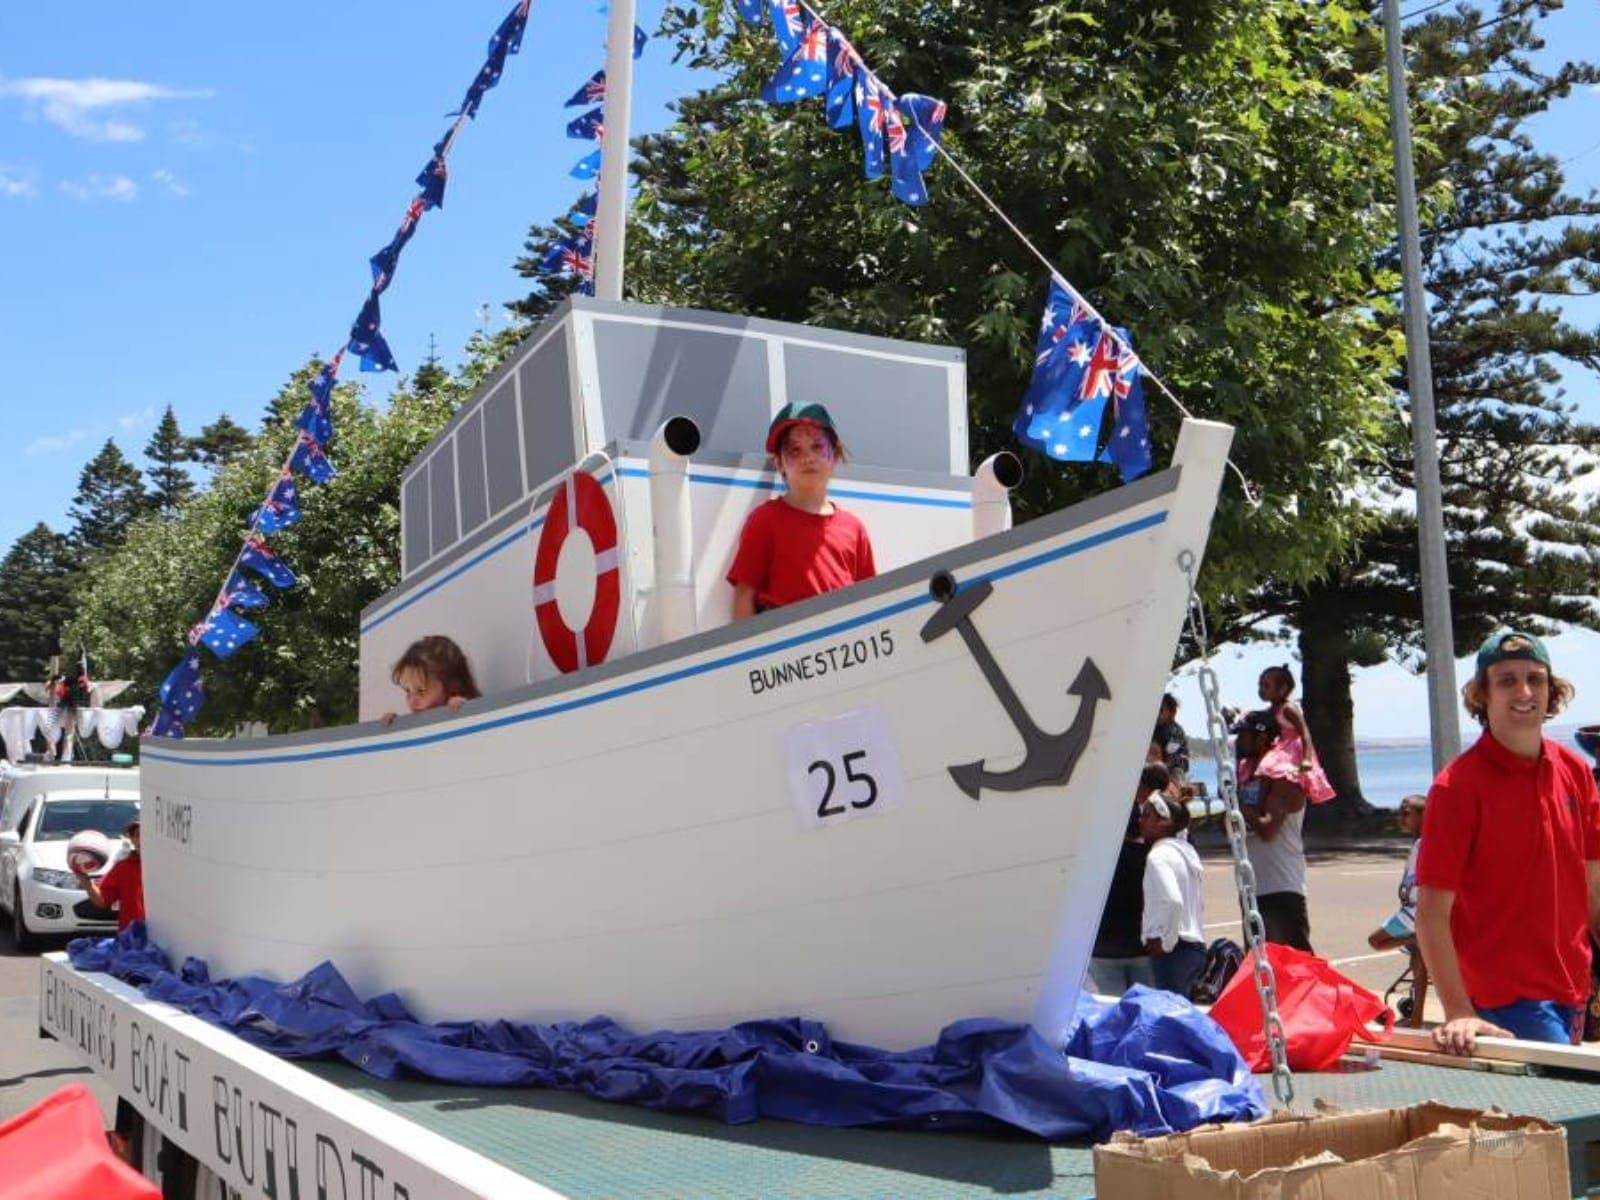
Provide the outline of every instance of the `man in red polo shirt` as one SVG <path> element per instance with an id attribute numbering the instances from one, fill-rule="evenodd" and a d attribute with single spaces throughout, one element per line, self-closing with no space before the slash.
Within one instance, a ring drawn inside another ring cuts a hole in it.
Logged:
<path id="1" fill-rule="evenodd" d="M 117 863 L 98 881 L 74 868 L 91 901 L 100 908 L 116 910 L 119 934 L 134 922 L 145 918 L 140 850 L 140 822 L 136 819 L 126 827 L 125 832 L 132 844 L 132 852 Z"/>
<path id="2" fill-rule="evenodd" d="M 1429 791 L 1417 868 L 1418 900 L 1416 934 L 1447 1019 L 1434 1033 L 1436 1044 L 1451 1053 L 1470 1054 L 1477 1035 L 1575 1043 L 1590 987 L 1590 930 L 1600 924 L 1600 805 L 1593 776 L 1577 755 L 1543 736 L 1543 725 L 1573 697 L 1572 684 L 1553 675 L 1548 651 L 1536 636 L 1503 630 L 1487 639 L 1478 652 L 1476 674 L 1462 691 L 1467 710 L 1485 727 L 1477 742 L 1443 769 Z"/>

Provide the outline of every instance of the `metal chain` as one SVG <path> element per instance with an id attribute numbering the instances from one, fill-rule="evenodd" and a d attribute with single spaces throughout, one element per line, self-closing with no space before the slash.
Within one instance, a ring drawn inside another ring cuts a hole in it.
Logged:
<path id="1" fill-rule="evenodd" d="M 1205 614 L 1196 589 L 1196 556 L 1185 548 L 1177 558 L 1188 584 L 1187 624 L 1199 650 L 1199 682 L 1204 703 L 1208 736 L 1217 770 L 1218 790 L 1224 805 L 1224 823 L 1233 860 L 1237 892 L 1247 949 L 1253 965 L 1254 983 L 1262 1010 L 1264 1031 L 1272 1065 L 1272 1087 L 1281 1108 L 1290 1106 L 1294 1096 L 1293 1078 L 1287 1062 L 1286 1035 L 1279 1015 L 1274 971 L 1266 954 L 1264 923 L 1257 906 L 1255 874 L 1246 849 L 1246 825 L 1239 805 L 1237 778 L 1227 727 L 1223 719 L 1219 684 L 1210 660 Z"/>

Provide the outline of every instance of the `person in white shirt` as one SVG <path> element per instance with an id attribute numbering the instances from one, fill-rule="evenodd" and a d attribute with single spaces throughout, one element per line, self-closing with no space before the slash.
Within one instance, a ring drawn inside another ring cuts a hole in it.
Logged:
<path id="1" fill-rule="evenodd" d="M 1140 810 L 1140 835 L 1150 846 L 1144 872 L 1142 933 L 1158 987 L 1186 997 L 1205 963 L 1203 873 L 1199 857 L 1186 838 L 1190 815 L 1186 806 L 1155 793 L 1145 800 Z"/>

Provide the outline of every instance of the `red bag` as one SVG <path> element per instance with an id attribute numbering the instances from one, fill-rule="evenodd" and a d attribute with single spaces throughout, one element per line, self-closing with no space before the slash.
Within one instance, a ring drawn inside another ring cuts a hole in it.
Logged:
<path id="1" fill-rule="evenodd" d="M 0 1125 L 0 1160 L 6 1168 L 0 1176 L 0 1200 L 160 1200 L 161 1191 L 113 1155 L 107 1143 L 98 1101 L 84 1084 L 72 1082 L 31 1108 Z"/>
<path id="2" fill-rule="evenodd" d="M 1282 944 L 1268 942 L 1264 947 L 1275 974 L 1279 1013 L 1287 1039 L 1288 1066 L 1293 1070 L 1313 1072 L 1332 1069 L 1356 1036 L 1371 1041 L 1387 1041 L 1392 1034 L 1395 1016 L 1374 993 L 1347 979 L 1324 959 Z M 1260 1004 L 1254 984 L 1253 959 L 1249 954 L 1210 1009 L 1210 1017 L 1223 1028 L 1253 1072 L 1268 1072 L 1271 1068 Z M 1370 1034 L 1366 1023 L 1382 1014 L 1385 1028 L 1381 1034 Z"/>

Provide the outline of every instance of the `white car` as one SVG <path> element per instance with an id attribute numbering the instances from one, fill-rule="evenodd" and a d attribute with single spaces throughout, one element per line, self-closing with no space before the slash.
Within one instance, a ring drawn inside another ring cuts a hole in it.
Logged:
<path id="1" fill-rule="evenodd" d="M 13 944 L 21 951 L 35 948 L 41 935 L 114 932 L 116 915 L 93 904 L 67 866 L 66 854 L 70 837 L 85 829 L 98 829 L 117 845 L 125 828 L 140 813 L 136 778 L 133 793 L 113 794 L 108 787 L 98 792 L 67 788 L 43 792 L 22 813 L 16 828 L 0 829 L 0 906 L 10 914 Z"/>

